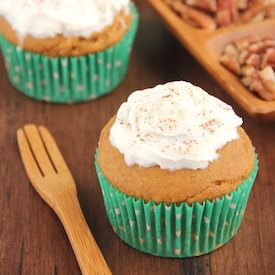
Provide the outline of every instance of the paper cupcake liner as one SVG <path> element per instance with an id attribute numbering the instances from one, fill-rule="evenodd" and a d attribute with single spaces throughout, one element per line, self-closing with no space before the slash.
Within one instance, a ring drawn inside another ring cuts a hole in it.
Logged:
<path id="1" fill-rule="evenodd" d="M 47 56 L 30 52 L 16 46 L 8 41 L 0 34 L 0 43 L 10 81 L 17 89 L 26 95 L 35 99 L 45 101 L 59 103 L 68 103 L 84 101 L 95 99 L 112 91 L 123 79 L 127 70 L 130 53 L 138 25 L 138 13 L 136 7 L 132 3 L 131 12 L 133 16 L 131 28 L 118 43 L 111 47 L 99 52 L 78 57 L 69 57 L 51 58 Z"/>
<path id="2" fill-rule="evenodd" d="M 143 199 L 136 199 L 132 196 L 128 196 L 124 193 L 113 187 L 109 181 L 104 177 L 99 166 L 96 153 L 95 165 L 101 188 L 108 219 L 115 233 L 125 242 L 129 245 L 143 252 L 158 256 L 167 257 L 180 258 L 196 256 L 208 253 L 220 247 L 230 240 L 236 233 L 242 221 L 249 195 L 258 171 L 258 160 L 256 155 L 253 170 L 237 189 L 229 194 L 217 199 L 213 201 L 206 200 L 202 204 L 194 202 L 191 206 L 186 203 L 166 205 L 165 203 L 161 203 L 157 204 L 152 201 L 145 202 Z"/>

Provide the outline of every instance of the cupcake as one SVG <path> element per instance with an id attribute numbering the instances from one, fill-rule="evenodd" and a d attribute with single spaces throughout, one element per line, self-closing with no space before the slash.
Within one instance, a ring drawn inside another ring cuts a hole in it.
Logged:
<path id="1" fill-rule="evenodd" d="M 129 56 L 138 25 L 138 13 L 133 3 L 129 0 L 28 0 L 0 1 L 0 43 L 10 81 L 18 90 L 35 99 L 59 103 L 68 103 L 88 100 L 97 98 L 110 92 L 123 80 L 127 69 Z"/>
<path id="2" fill-rule="evenodd" d="M 147 253 L 165 257 L 190 257 L 208 253 L 228 242 L 236 233 L 242 221 L 248 198 L 258 170 L 258 160 L 250 140 L 241 125 L 243 120 L 236 115 L 230 106 L 188 82 L 180 81 L 165 84 L 132 93 L 126 102 L 121 105 L 116 116 L 110 119 L 101 133 L 95 159 L 95 163 L 108 218 L 115 233 L 130 246 Z"/>

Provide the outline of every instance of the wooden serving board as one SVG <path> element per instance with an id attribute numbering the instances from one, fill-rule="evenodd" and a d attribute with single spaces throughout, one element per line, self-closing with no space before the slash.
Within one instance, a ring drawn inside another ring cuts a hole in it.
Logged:
<path id="1" fill-rule="evenodd" d="M 266 101 L 259 98 L 244 87 L 240 80 L 240 79 L 219 63 L 219 58 L 225 46 L 230 42 L 241 37 L 254 34 L 265 35 L 275 37 L 275 18 L 265 20 L 261 22 L 244 25 L 232 26 L 218 29 L 213 31 L 200 29 L 194 27 L 186 23 L 168 6 L 161 0 L 147 0 L 150 4 L 161 17 L 177 38 L 204 67 L 229 94 L 248 114 L 270 120 L 275 120 L 275 101 Z"/>

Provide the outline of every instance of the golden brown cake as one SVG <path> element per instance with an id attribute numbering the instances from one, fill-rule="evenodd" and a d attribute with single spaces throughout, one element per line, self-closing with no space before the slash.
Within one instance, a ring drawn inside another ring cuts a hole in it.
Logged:
<path id="1" fill-rule="evenodd" d="M 186 202 L 190 204 L 195 201 L 201 202 L 207 199 L 211 200 L 222 196 L 228 194 L 238 186 L 249 174 L 253 168 L 254 160 L 254 150 L 250 140 L 243 129 L 239 126 L 238 131 L 240 138 L 225 145 L 222 149 L 218 151 L 220 155 L 219 159 L 213 162 L 205 169 L 199 170 L 183 169 L 174 171 L 164 170 L 157 166 L 146 168 L 135 165 L 130 167 L 125 163 L 123 155 L 114 147 L 110 143 L 109 139 L 110 129 L 114 123 L 115 117 L 113 117 L 106 125 L 101 133 L 99 143 L 99 164 L 103 174 L 110 181 L 114 187 L 127 194 L 135 197 L 144 199 L 146 201 L 152 200 L 157 203 L 161 202 L 165 202 L 169 204 L 175 202 Z"/>

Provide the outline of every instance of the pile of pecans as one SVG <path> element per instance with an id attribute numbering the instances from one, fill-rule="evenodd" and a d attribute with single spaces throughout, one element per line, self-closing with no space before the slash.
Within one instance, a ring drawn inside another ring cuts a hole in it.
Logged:
<path id="1" fill-rule="evenodd" d="M 219 27 L 227 26 L 233 24 L 260 21 L 266 18 L 273 17 L 275 16 L 275 0 L 162 0 L 165 2 L 185 21 L 194 26 L 200 28 L 213 30 Z"/>
<path id="2" fill-rule="evenodd" d="M 275 100 L 275 38 L 265 37 L 249 36 L 237 40 L 231 43 L 226 46 L 223 53 L 220 58 L 220 61 L 223 65 L 236 74 L 241 78 L 243 84 L 251 91 L 259 95 L 263 99 L 268 101 Z"/>

